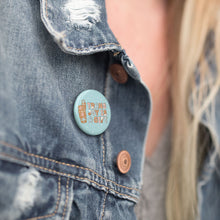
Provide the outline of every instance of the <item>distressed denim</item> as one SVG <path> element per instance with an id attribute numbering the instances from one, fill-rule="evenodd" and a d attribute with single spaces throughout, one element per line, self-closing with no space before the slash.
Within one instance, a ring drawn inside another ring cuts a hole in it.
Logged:
<path id="1" fill-rule="evenodd" d="M 85 0 L 79 1 L 55 0 L 18 0 L 14 1 L 2 0 L 0 6 L 0 175 L 0 220 L 24 219 L 135 219 L 133 208 L 139 197 L 139 192 L 142 182 L 142 173 L 144 157 L 144 146 L 151 113 L 151 98 L 147 87 L 142 83 L 139 75 L 134 65 L 116 39 L 107 25 L 104 1 Z M 81 92 L 88 89 L 94 89 L 105 95 L 111 107 L 111 121 L 109 127 L 103 134 L 96 136 L 88 136 L 79 129 L 74 119 L 73 112 L 74 101 Z M 113 63 L 121 63 L 129 75 L 128 83 L 120 84 L 114 81 L 108 71 L 109 67 Z M 126 174 L 120 174 L 116 164 L 116 158 L 121 149 L 129 152 L 132 162 L 130 171 Z"/>
<path id="2" fill-rule="evenodd" d="M 199 219 L 204 220 L 219 220 L 220 218 L 220 160 L 219 156 L 220 152 L 220 115 L 220 91 L 218 90 L 212 104 L 208 104 L 208 110 L 203 113 L 200 123 L 207 128 L 211 138 L 210 145 L 210 149 L 204 161 L 200 174 L 198 178 L 198 185 L 197 189 L 198 193 L 198 203 Z M 197 84 L 197 90 L 202 88 L 207 90 L 207 95 L 211 94 L 208 86 L 211 81 L 215 81 L 218 73 L 217 66 L 217 60 L 214 45 L 215 47 L 215 34 L 213 30 L 210 30 L 205 43 L 204 49 L 204 53 L 205 61 L 208 67 L 207 71 L 209 71 L 209 79 L 206 79 L 202 84 L 200 81 L 200 66 L 199 63 L 195 71 L 195 76 Z M 189 100 L 189 109 L 193 115 L 194 113 L 192 99 L 192 94 Z"/>
<path id="3" fill-rule="evenodd" d="M 144 158 L 144 147 L 151 114 L 152 103 L 150 93 L 141 80 L 138 71 L 109 28 L 106 17 L 105 2 L 101 0 L 21 0 L 12 1 L 1 0 L 0 7 L 0 220 L 33 219 L 135 219 L 134 206 L 138 200 L 142 181 L 142 174 Z M 96 136 L 88 136 L 78 128 L 73 115 L 73 105 L 78 94 L 87 89 L 94 89 L 102 93 L 108 99 L 111 109 L 112 115 L 109 127 L 103 134 Z M 220 195 L 219 170 L 220 166 L 216 151 L 210 151 L 205 161 L 201 175 L 198 181 L 199 209 L 202 220 L 219 220 Z M 220 130 L 220 94 L 217 94 L 215 105 L 210 107 L 215 114 L 212 118 L 205 114 L 201 123 L 207 127 L 218 145 Z M 108 70 L 111 63 L 121 63 L 128 74 L 129 78 L 127 84 L 119 84 L 113 80 Z M 116 165 L 117 154 L 122 150 L 130 152 L 132 164 L 130 171 L 126 174 L 121 174 Z M 214 77 L 217 72 L 213 53 L 207 52 L 206 57 Z M 193 104 L 189 101 L 189 108 L 193 114 Z M 211 51 L 213 46 L 209 45 L 207 51 Z"/>

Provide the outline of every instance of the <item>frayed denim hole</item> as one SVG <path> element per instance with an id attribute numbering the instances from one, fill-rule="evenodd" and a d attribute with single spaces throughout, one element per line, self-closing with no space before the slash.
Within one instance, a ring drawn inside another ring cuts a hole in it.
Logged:
<path id="1" fill-rule="evenodd" d="M 68 26 L 69 25 L 71 24 L 76 30 L 83 28 L 90 30 L 94 24 L 100 21 L 100 6 L 96 4 L 97 3 L 93 0 L 79 0 L 81 1 L 75 0 L 70 0 L 64 5 L 63 10 L 66 15 L 67 19 Z"/>

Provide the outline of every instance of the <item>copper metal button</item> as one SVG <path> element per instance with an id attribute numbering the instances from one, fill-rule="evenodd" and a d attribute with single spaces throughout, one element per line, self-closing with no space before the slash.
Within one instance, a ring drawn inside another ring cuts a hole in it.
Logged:
<path id="1" fill-rule="evenodd" d="M 118 64 L 112 64 L 109 69 L 112 77 L 115 81 L 121 84 L 122 84 L 126 83 L 128 79 L 128 75 L 124 68 L 123 69 L 122 65 Z"/>
<path id="2" fill-rule="evenodd" d="M 124 150 L 120 152 L 117 157 L 117 166 L 120 172 L 124 174 L 128 172 L 130 170 L 131 164 L 131 159 L 130 154 L 126 151 Z"/>

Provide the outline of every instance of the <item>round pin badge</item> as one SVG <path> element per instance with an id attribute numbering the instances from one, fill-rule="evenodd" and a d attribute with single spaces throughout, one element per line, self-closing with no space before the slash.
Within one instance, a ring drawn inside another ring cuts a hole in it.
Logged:
<path id="1" fill-rule="evenodd" d="M 108 128 L 111 118 L 111 112 L 109 103 L 103 94 L 95 90 L 85 90 L 77 96 L 76 100 L 74 104 L 74 117 L 77 124 L 80 129 L 84 132 L 89 135 L 98 135 L 102 133 Z"/>

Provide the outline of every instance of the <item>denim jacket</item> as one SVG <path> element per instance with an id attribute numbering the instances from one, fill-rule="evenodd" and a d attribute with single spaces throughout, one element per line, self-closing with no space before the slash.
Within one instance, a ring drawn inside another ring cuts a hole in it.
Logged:
<path id="1" fill-rule="evenodd" d="M 149 90 L 142 81 L 136 67 L 118 42 L 107 24 L 105 4 L 104 0 L 41 0 L 37 1 L 29 0 L 18 0 L 14 1 L 2 0 L 0 6 L 0 136 L 0 220 L 29 219 L 135 219 L 134 207 L 138 200 L 142 183 L 142 176 L 144 157 L 144 147 L 152 109 L 152 102 Z M 83 133 L 76 124 L 73 113 L 73 105 L 79 93 L 92 88 L 102 93 L 109 102 L 111 109 L 111 122 L 106 131 L 100 135 L 93 136 Z M 219 211 L 220 199 L 216 196 L 220 191 L 219 176 L 215 164 L 214 152 L 206 161 L 204 176 L 198 182 L 202 219 L 217 220 Z M 117 83 L 111 76 L 109 72 L 109 66 L 114 63 L 121 64 L 128 74 L 128 81 L 124 84 Z M 128 173 L 124 174 L 120 173 L 116 163 L 117 156 L 122 149 L 130 153 L 131 161 L 131 167 Z M 209 118 L 204 118 L 204 122 L 218 137 L 220 128 L 218 124 L 212 124 Z M 220 113 L 215 109 L 217 121 L 220 121 Z M 220 105 L 216 100 L 216 109 Z M 214 68 L 212 62 L 209 68 Z"/>
<path id="2" fill-rule="evenodd" d="M 214 99 L 212 103 L 207 106 L 207 110 L 202 115 L 200 122 L 207 130 L 209 132 L 211 139 L 209 149 L 203 163 L 197 183 L 198 201 L 198 207 L 199 215 L 201 220 L 216 220 L 220 219 L 220 159 L 219 157 L 220 153 L 219 145 L 220 137 L 220 91 L 218 90 Z M 196 66 L 195 72 L 196 86 L 198 90 L 205 87 L 208 95 L 210 94 L 209 85 L 210 81 L 215 81 L 218 73 L 217 66 L 217 59 L 214 46 L 215 42 L 215 34 L 213 30 L 209 30 L 211 31 L 208 33 L 204 47 L 204 53 L 205 61 L 207 64 L 210 78 L 203 82 L 200 82 L 200 65 Z M 194 114 L 192 98 L 192 93 L 189 98 L 188 103 L 189 111 Z"/>

